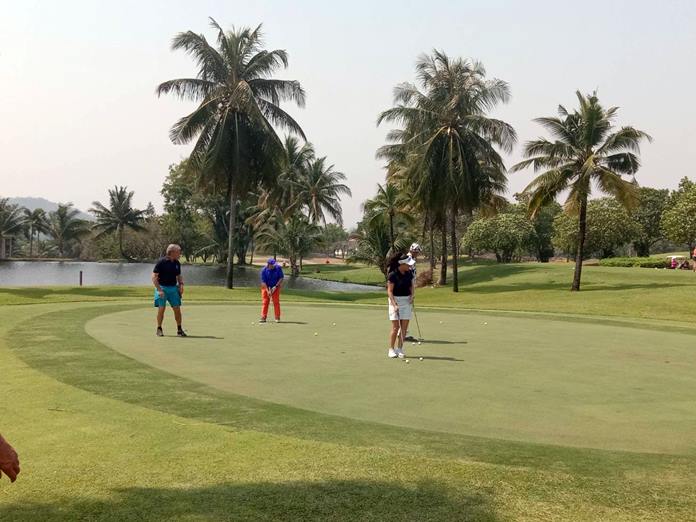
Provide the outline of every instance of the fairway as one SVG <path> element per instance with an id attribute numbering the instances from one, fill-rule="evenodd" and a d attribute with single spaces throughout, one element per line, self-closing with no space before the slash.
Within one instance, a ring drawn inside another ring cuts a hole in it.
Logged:
<path id="1" fill-rule="evenodd" d="M 421 310 L 419 317 L 426 341 L 420 346 L 407 343 L 409 363 L 386 359 L 387 322 L 384 307 L 288 304 L 281 324 L 258 325 L 258 306 L 240 305 L 198 305 L 186 307 L 186 322 L 191 338 L 154 337 L 152 309 L 143 307 L 98 315 L 84 326 L 88 334 L 113 350 L 161 370 L 232 393 L 312 411 L 371 422 L 464 435 L 566 446 L 690 455 L 696 448 L 696 405 L 691 396 L 696 360 L 694 334 L 623 323 L 529 314 Z"/>

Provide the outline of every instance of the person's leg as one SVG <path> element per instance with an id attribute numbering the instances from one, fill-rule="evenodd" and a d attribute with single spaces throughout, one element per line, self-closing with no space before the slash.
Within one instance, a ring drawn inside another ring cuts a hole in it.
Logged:
<path id="1" fill-rule="evenodd" d="M 275 317 L 276 320 L 280 320 L 281 316 L 280 299 L 280 289 L 276 288 L 276 289 L 273 293 L 272 300 L 273 298 L 273 305 Z"/>
<path id="2" fill-rule="evenodd" d="M 267 289 L 262 287 L 261 291 L 262 299 L 262 309 L 261 318 L 262 320 L 266 320 L 267 315 L 270 302 L 270 297 Z"/>
<path id="3" fill-rule="evenodd" d="M 395 346 L 397 341 L 397 337 L 399 336 L 399 321 L 397 320 L 393 320 L 391 321 L 392 325 L 390 335 L 390 349 L 394 349 Z"/>
<path id="4" fill-rule="evenodd" d="M 162 327 L 166 307 L 164 306 L 159 306 L 157 309 L 157 327 L 160 328 Z"/>
<path id="5" fill-rule="evenodd" d="M 403 349 L 403 342 L 405 339 L 405 334 L 408 330 L 409 320 L 401 320 L 400 323 L 400 332 L 402 336 L 399 340 L 399 347 Z"/>
<path id="6" fill-rule="evenodd" d="M 182 328 L 182 314 L 180 306 L 173 306 L 172 309 L 174 313 L 175 319 L 177 326 L 178 330 Z"/>

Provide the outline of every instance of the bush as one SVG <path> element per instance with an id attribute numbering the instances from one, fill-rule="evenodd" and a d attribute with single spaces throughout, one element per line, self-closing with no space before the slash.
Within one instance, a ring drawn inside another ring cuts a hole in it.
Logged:
<path id="1" fill-rule="evenodd" d="M 621 257 L 607 258 L 599 260 L 599 265 L 607 267 L 631 267 L 654 268 L 666 268 L 669 264 L 665 256 L 655 256 L 653 257 Z"/>

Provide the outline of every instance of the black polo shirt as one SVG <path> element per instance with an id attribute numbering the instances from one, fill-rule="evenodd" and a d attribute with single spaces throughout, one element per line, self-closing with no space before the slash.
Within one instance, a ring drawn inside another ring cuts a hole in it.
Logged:
<path id="1" fill-rule="evenodd" d="M 402 273 L 398 270 L 397 270 L 390 273 L 387 280 L 394 285 L 393 290 L 393 296 L 407 296 L 411 295 L 411 289 L 414 277 L 413 273 L 410 269 L 406 273 Z"/>
<path id="2" fill-rule="evenodd" d="M 153 272 L 158 274 L 158 281 L 161 286 L 177 286 L 177 278 L 181 273 L 181 266 L 178 260 L 173 260 L 163 256 L 157 263 L 154 268 Z"/>

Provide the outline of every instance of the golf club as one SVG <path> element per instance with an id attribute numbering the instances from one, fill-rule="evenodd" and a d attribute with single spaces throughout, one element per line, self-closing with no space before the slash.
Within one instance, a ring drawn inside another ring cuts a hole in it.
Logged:
<path id="1" fill-rule="evenodd" d="M 418 319 L 417 313 L 415 307 L 415 303 L 413 306 L 413 312 L 417 327 L 418 333 L 418 339 L 419 341 L 423 341 L 424 339 L 422 335 Z"/>

